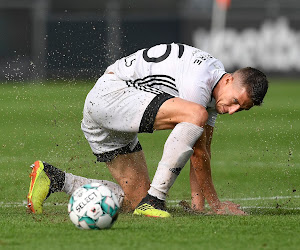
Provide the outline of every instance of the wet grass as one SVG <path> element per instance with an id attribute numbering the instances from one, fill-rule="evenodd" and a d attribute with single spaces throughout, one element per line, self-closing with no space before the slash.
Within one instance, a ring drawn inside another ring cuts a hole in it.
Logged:
<path id="1" fill-rule="evenodd" d="M 188 165 L 182 172 L 169 194 L 168 205 L 173 215 L 171 219 L 163 220 L 135 217 L 130 214 L 121 214 L 117 222 L 111 230 L 101 231 L 82 231 L 75 228 L 68 219 L 66 208 L 68 197 L 64 194 L 55 194 L 50 197 L 45 208 L 45 214 L 38 216 L 28 214 L 22 202 L 25 201 L 29 182 L 29 165 L 36 159 L 46 160 L 68 172 L 93 178 L 112 180 L 104 164 L 95 163 L 95 159 L 80 129 L 83 102 L 93 83 L 46 83 L 42 85 L 28 84 L 8 84 L 0 85 L 0 117 L 1 121 L 0 150 L 0 249 L 28 249 L 32 248 L 51 249 L 93 249 L 98 248 L 125 249 L 296 249 L 299 245 L 300 193 L 300 145 L 299 141 L 300 129 L 300 82 L 273 80 L 269 92 L 262 107 L 230 116 L 226 115 L 219 117 L 215 129 L 212 150 L 212 168 L 215 185 L 221 200 L 231 200 L 241 204 L 250 215 L 246 217 L 197 215 L 187 213 L 176 205 L 181 199 L 189 201 Z M 141 135 L 140 140 L 143 146 L 149 167 L 150 176 L 153 176 L 157 163 L 160 158 L 164 142 L 168 135 L 168 130 L 148 135 Z"/>
<path id="2" fill-rule="evenodd" d="M 38 247 L 40 249 L 93 249 L 97 248 L 110 249 L 297 249 L 300 243 L 299 212 L 287 214 L 275 214 L 271 213 L 257 214 L 243 217 L 225 216 L 207 216 L 186 214 L 180 208 L 171 210 L 173 217 L 168 219 L 158 219 L 139 217 L 128 214 L 121 214 L 117 222 L 112 229 L 99 231 L 86 231 L 75 228 L 69 221 L 64 207 L 48 207 L 45 214 L 36 216 L 25 212 L 25 208 L 16 207 L 6 208 L 0 208 L 0 224 L 1 228 L 0 249 L 30 249 Z"/>

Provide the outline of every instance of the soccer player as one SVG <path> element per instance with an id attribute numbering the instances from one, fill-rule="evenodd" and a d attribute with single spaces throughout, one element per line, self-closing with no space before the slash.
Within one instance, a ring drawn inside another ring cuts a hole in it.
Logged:
<path id="1" fill-rule="evenodd" d="M 243 68 L 231 73 L 226 72 L 222 63 L 208 53 L 188 45 L 171 43 L 159 45 L 138 51 L 117 61 L 106 69 L 105 73 L 101 76 L 87 96 L 85 102 L 81 127 L 88 142 L 98 161 L 106 163 L 109 170 L 118 184 L 102 180 L 93 180 L 63 172 L 49 164 L 39 161 L 35 162 L 31 175 L 31 180 L 28 198 L 28 206 L 33 212 L 41 213 L 44 200 L 53 192 L 62 191 L 71 194 L 78 187 L 89 182 L 100 182 L 108 186 L 118 195 L 120 203 L 128 209 L 134 210 L 134 214 L 156 217 L 169 217 L 170 215 L 166 210 L 165 203 L 166 195 L 186 163 L 190 158 L 190 180 L 192 204 L 192 209 L 196 211 L 203 211 L 206 200 L 215 214 L 230 214 L 241 215 L 245 214 L 238 205 L 231 202 L 220 202 L 211 177 L 211 143 L 215 121 L 218 114 L 233 114 L 238 111 L 247 110 L 262 103 L 268 88 L 268 81 L 264 73 L 251 67 Z M 155 130 L 164 130 L 173 129 L 165 143 L 162 157 L 158 165 L 154 178 L 150 181 L 143 151 L 138 139 L 138 133 L 151 133 Z"/>

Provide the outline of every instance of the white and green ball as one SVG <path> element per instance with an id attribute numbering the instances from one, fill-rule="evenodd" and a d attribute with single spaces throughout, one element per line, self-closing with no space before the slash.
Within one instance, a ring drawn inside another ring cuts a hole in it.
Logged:
<path id="1" fill-rule="evenodd" d="M 114 193 L 107 187 L 98 183 L 90 183 L 92 184 L 87 184 L 75 190 L 71 197 L 69 201 L 68 208 L 68 212 L 71 220 L 75 225 L 77 227 L 83 229 L 107 229 L 111 227 L 115 222 L 118 216 L 119 204 L 117 199 Z"/>

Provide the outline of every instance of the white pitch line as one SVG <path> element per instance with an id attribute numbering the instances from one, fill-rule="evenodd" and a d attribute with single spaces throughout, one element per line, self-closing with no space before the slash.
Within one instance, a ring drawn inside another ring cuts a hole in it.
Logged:
<path id="1" fill-rule="evenodd" d="M 284 199 L 289 199 L 293 198 L 297 199 L 300 198 L 300 196 L 275 196 L 271 197 L 254 197 L 250 198 L 252 197 L 244 198 L 236 198 L 230 200 L 245 200 L 245 201 L 250 200 L 269 200 Z M 229 200 L 231 199 L 221 199 L 224 200 Z"/>
<path id="2" fill-rule="evenodd" d="M 289 210 L 300 210 L 300 207 L 286 208 L 282 207 L 278 208 L 276 207 L 260 206 L 241 206 L 242 209 L 274 209 Z"/>
<path id="3" fill-rule="evenodd" d="M 25 207 L 27 206 L 27 202 L 25 201 L 21 201 L 23 202 L 0 202 L 0 207 Z M 44 203 L 44 206 L 67 206 L 67 203 L 51 203 L 48 202 Z"/>
<path id="4" fill-rule="evenodd" d="M 278 208 L 274 207 L 264 206 L 241 206 L 242 209 L 273 209 L 290 210 L 300 210 L 300 207 L 287 208 L 283 207 Z M 0 202 L 0 207 L 23 207 L 25 208 L 27 204 L 26 202 L 10 202 L 4 203 L 6 202 Z M 44 206 L 67 206 L 67 204 L 65 203 L 54 203 L 56 204 L 50 203 L 45 203 Z M 180 205 L 174 201 L 170 201 L 174 203 L 170 205 L 172 206 L 170 207 L 179 207 Z M 209 207 L 207 204 L 206 207 Z"/>
<path id="5" fill-rule="evenodd" d="M 265 200 L 269 200 L 288 199 L 299 199 L 300 197 L 300 196 L 274 196 L 270 197 L 254 197 L 234 198 L 224 198 L 220 200 L 224 201 L 228 201 L 226 200 L 233 201 L 248 201 Z M 0 207 L 19 207 L 26 206 L 27 204 L 27 202 L 25 200 L 21 202 L 0 202 Z M 45 205 L 43 206 L 65 206 L 68 204 L 66 203 L 59 203 L 51 202 L 53 203 L 47 202 L 43 204 Z M 182 200 L 167 200 L 167 203 L 170 204 L 177 204 Z M 242 207 L 245 208 L 275 208 L 273 207 Z M 293 209 L 300 209 L 300 208 L 290 208 Z M 189 202 L 190 202 L 190 200 L 186 200 Z"/>
<path id="6" fill-rule="evenodd" d="M 275 196 L 271 197 L 253 197 L 237 198 L 223 198 L 219 200 L 225 201 L 229 200 L 230 201 L 244 201 L 261 200 L 268 200 L 285 199 L 289 199 L 293 198 L 297 199 L 300 198 L 300 196 Z M 178 203 L 182 200 L 167 200 L 168 203 Z"/>

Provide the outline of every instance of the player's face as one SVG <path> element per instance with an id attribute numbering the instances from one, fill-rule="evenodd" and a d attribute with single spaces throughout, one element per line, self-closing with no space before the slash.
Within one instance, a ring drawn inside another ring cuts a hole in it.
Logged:
<path id="1" fill-rule="evenodd" d="M 245 88 L 236 83 L 232 81 L 229 82 L 229 83 L 225 85 L 222 92 L 219 96 L 218 100 L 216 100 L 216 109 L 219 114 L 226 114 L 226 113 L 230 114 L 230 115 L 243 110 L 249 110 L 252 106 L 253 108 L 253 103 L 251 99 L 249 97 L 247 92 Z"/>

